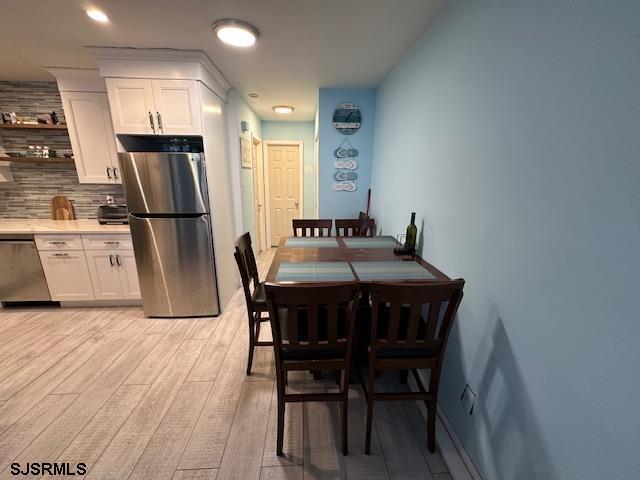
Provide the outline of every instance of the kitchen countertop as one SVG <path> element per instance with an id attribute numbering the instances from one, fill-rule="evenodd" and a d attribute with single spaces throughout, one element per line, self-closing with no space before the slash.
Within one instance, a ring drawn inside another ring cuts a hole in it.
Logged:
<path id="1" fill-rule="evenodd" d="M 130 233 L 129 225 L 103 225 L 99 224 L 97 219 L 59 220 L 37 219 L 0 219 L 0 234 L 62 234 L 119 233 Z"/>

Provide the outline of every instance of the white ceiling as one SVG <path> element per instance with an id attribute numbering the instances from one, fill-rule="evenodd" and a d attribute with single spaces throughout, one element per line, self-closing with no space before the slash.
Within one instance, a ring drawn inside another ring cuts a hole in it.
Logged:
<path id="1" fill-rule="evenodd" d="M 375 87 L 423 33 L 446 0 L 97 0 L 93 2 L 81 0 L 3 0 L 0 12 L 0 80 L 53 80 L 43 66 L 74 67 L 94 67 L 96 63 L 89 52 L 81 47 L 88 45 L 195 49 L 205 51 L 262 119 L 285 120 L 271 110 L 274 104 L 291 104 L 297 109 L 286 120 L 313 120 L 319 87 Z M 226 17 L 238 18 L 251 22 L 260 30 L 261 36 L 255 47 L 246 50 L 225 46 L 214 38 L 210 28 L 212 21 Z M 90 5 L 102 9 L 110 18 L 109 24 L 99 24 L 87 18 L 83 9 Z M 260 93 L 256 100 L 247 97 L 250 92 Z"/>

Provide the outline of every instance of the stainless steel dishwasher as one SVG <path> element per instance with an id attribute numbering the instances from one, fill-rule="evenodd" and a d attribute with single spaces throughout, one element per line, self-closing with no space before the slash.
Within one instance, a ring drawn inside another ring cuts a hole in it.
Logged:
<path id="1" fill-rule="evenodd" d="M 0 302 L 39 302 L 52 301 L 33 235 L 18 235 L 2 234 L 0 238 Z"/>

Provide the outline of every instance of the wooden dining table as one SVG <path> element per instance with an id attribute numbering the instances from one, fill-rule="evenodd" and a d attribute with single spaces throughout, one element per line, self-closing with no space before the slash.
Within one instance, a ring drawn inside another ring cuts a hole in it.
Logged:
<path id="1" fill-rule="evenodd" d="M 392 236 L 379 236 L 377 237 L 282 237 L 265 280 L 270 283 L 288 284 L 307 283 L 325 283 L 355 281 L 365 284 L 375 281 L 407 282 L 447 281 L 451 279 L 434 266 L 417 255 L 395 255 L 394 248 L 400 245 Z"/>

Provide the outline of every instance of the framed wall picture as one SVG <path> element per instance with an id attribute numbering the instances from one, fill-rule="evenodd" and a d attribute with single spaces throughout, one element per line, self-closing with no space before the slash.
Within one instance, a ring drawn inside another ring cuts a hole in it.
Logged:
<path id="1" fill-rule="evenodd" d="M 240 137 L 241 157 L 241 167 L 249 169 L 252 168 L 252 154 L 251 147 L 252 149 L 251 140 L 243 136 L 244 137 Z"/>

